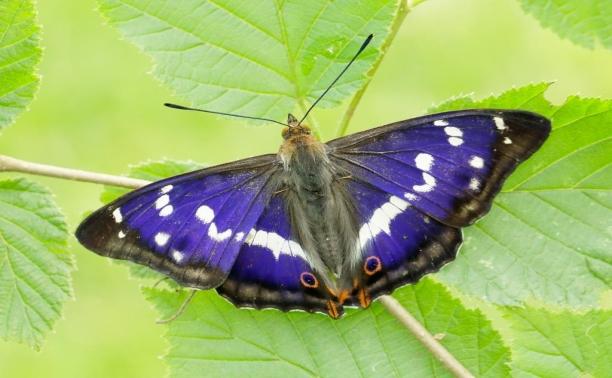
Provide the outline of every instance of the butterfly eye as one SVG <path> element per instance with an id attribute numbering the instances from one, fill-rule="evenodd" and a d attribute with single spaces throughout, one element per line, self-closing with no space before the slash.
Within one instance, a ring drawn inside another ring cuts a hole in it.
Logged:
<path id="1" fill-rule="evenodd" d="M 290 128 L 288 127 L 286 127 L 282 129 L 282 133 L 281 134 L 283 138 L 283 139 L 287 139 Z"/>
<path id="2" fill-rule="evenodd" d="M 371 256 L 366 259 L 366 260 L 364 264 L 364 270 L 366 274 L 371 276 L 378 272 L 382 270 L 382 264 L 380 260 L 381 259 L 376 256 Z"/>
<path id="3" fill-rule="evenodd" d="M 300 276 L 300 281 L 303 286 L 307 288 L 317 288 L 319 285 L 317 278 L 311 273 L 307 272 L 303 272 Z"/>

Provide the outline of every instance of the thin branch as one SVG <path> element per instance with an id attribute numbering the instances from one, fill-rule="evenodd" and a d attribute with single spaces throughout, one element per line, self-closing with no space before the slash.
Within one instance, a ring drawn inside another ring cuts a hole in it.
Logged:
<path id="1" fill-rule="evenodd" d="M 70 180 L 117 186 L 135 189 L 151 183 L 150 181 L 85 171 L 29 162 L 6 156 L 0 155 L 0 172 L 8 171 L 53 177 Z M 386 307 L 388 311 L 402 323 L 435 357 L 457 377 L 474 377 L 471 373 L 457 360 L 394 298 L 388 295 L 379 297 L 380 302 Z M 182 309 L 176 314 L 181 315 Z"/>
<path id="2" fill-rule="evenodd" d="M 366 82 L 354 95 L 336 131 L 336 137 L 340 137 L 346 134 L 348 126 L 361 99 L 368 87 L 383 58 L 397 34 L 406 16 L 414 6 L 421 1 L 416 1 L 402 0 L 392 25 L 389 36 L 381 47 L 380 52 L 374 64 L 370 70 L 366 75 Z"/>
<path id="3" fill-rule="evenodd" d="M 439 343 L 437 339 L 429 333 L 427 329 L 422 326 L 396 299 L 389 295 L 379 296 L 379 300 L 391 314 L 399 320 L 445 367 L 457 377 L 465 378 L 474 377 L 446 348 Z"/>
<path id="4" fill-rule="evenodd" d="M 48 165 L 30 162 L 13 158 L 8 156 L 0 155 L 0 172 L 16 172 L 53 177 L 70 180 L 87 182 L 131 188 L 134 189 L 149 184 L 149 181 L 120 176 L 111 175 L 91 172 Z"/>

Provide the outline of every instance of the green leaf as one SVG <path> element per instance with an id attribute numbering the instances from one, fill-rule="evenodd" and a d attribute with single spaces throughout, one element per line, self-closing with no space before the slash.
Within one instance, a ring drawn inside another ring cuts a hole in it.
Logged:
<path id="1" fill-rule="evenodd" d="M 543 27 L 550 29 L 562 38 L 568 39 L 574 43 L 585 47 L 594 48 L 598 43 L 612 50 L 612 1 L 592 0 L 519 0 L 524 11 L 535 17 Z"/>
<path id="2" fill-rule="evenodd" d="M 324 106 L 336 105 L 365 83 L 365 74 L 377 60 L 378 50 L 388 36 L 390 27 L 399 9 L 400 0 L 322 0 L 302 1 L 298 0 L 234 1 L 227 0 L 178 2 L 167 0 L 99 0 L 101 12 L 120 30 L 125 38 L 134 43 L 152 57 L 155 63 L 154 75 L 183 98 L 198 106 L 216 110 L 271 118 L 281 120 L 298 105 L 303 109 L 306 102 L 312 102 L 333 80 L 356 52 L 368 34 L 373 33 L 375 37 L 372 43 L 320 104 Z"/>
<path id="3" fill-rule="evenodd" d="M 67 251 L 67 243 L 68 233 L 64 218 L 55 204 L 49 191 L 34 183 L 24 179 L 0 181 L 0 336 L 6 339 L 26 343 L 35 348 L 40 347 L 44 337 L 52 328 L 61 315 L 63 303 L 73 297 L 69 272 L 74 268 L 71 256 Z"/>
<path id="4" fill-rule="evenodd" d="M 543 309 L 530 306 L 526 308 L 512 308 L 504 310 L 504 317 L 509 323 L 514 336 L 511 341 L 513 353 L 512 372 L 514 377 L 567 377 L 571 376 L 594 377 L 604 377 L 609 376 L 612 369 L 612 311 L 592 311 L 582 314 L 567 311 L 556 313 Z"/>
<path id="5" fill-rule="evenodd" d="M 543 96 L 548 84 L 539 84 L 512 90 L 501 95 L 476 102 L 468 98 L 454 99 L 435 110 L 446 110 L 470 107 L 517 108 L 529 110 L 551 117 L 554 128 L 548 140 L 539 151 L 513 174 L 496 200 L 490 214 L 465 231 L 465 242 L 456 260 L 437 275 L 440 280 L 471 296 L 499 304 L 517 304 L 532 296 L 545 303 L 576 307 L 596 305 L 605 292 L 609 292 L 612 285 L 612 228 L 607 226 L 612 214 L 612 101 L 571 97 L 561 106 L 552 106 Z"/>
<path id="6" fill-rule="evenodd" d="M 237 309 L 213 291 L 199 292 L 181 316 L 169 324 L 167 334 L 171 347 L 165 358 L 169 364 L 172 377 L 193 377 L 205 373 L 210 376 L 260 376 L 273 377 L 324 376 L 345 377 L 366 376 L 424 377 L 452 376 L 409 332 L 376 301 L 368 310 L 350 310 L 342 320 L 332 320 L 324 315 L 299 312 L 284 313 L 274 310 Z M 479 311 L 466 309 L 440 285 L 428 280 L 424 280 L 417 285 L 399 289 L 393 296 L 433 333 L 442 337 L 441 343 L 476 376 L 491 377 L 508 376 L 509 351 L 503 344 L 499 335 Z M 155 289 L 145 289 L 145 294 L 165 318 L 173 315 L 187 296 L 186 290 L 180 293 Z"/>
<path id="7" fill-rule="evenodd" d="M 38 87 L 39 78 L 35 73 L 35 68 L 40 59 L 41 51 L 39 44 L 39 28 L 36 22 L 33 2 L 24 0 L 3 0 L 0 4 L 0 130 L 14 121 L 17 115 L 21 113 L 32 100 Z"/>
<path id="8" fill-rule="evenodd" d="M 191 161 L 182 161 L 163 160 L 159 161 L 149 161 L 130 166 L 129 172 L 128 176 L 151 181 L 156 181 L 173 176 L 203 168 L 204 165 Z M 117 260 L 117 263 L 127 265 L 131 276 L 137 278 L 143 279 L 160 280 L 165 276 L 145 266 L 126 261 Z M 130 191 L 129 189 L 121 188 L 113 186 L 106 186 L 101 196 L 101 202 L 107 203 Z M 168 282 L 173 286 L 173 282 Z"/>

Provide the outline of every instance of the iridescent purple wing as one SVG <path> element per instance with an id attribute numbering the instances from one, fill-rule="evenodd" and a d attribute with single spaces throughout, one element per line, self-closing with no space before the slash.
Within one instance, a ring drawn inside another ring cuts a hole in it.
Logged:
<path id="1" fill-rule="evenodd" d="M 531 112 L 499 110 L 468 110 L 437 114 L 403 121 L 356 134 L 329 142 L 332 160 L 357 180 L 367 182 L 388 193 L 408 201 L 417 209 L 445 224 L 457 227 L 469 225 L 488 211 L 494 196 L 500 189 L 506 177 L 522 162 L 540 147 L 550 132 L 550 122 L 545 118 Z"/>
<path id="2" fill-rule="evenodd" d="M 355 200 L 360 227 L 357 249 L 360 253 L 359 269 L 356 273 L 357 286 L 345 304 L 367 307 L 373 299 L 405 284 L 417 282 L 423 275 L 436 271 L 444 264 L 454 259 L 462 239 L 459 228 L 448 226 L 426 215 L 414 207 L 406 200 L 378 189 L 375 185 L 350 179 L 347 184 L 349 191 Z"/>
<path id="3" fill-rule="evenodd" d="M 415 282 L 426 273 L 438 270 L 443 264 L 454 259 L 461 240 L 460 228 L 470 224 L 489 211 L 493 197 L 499 192 L 505 178 L 522 162 L 541 146 L 550 132 L 550 121 L 530 112 L 494 110 L 469 110 L 438 114 L 400 122 L 335 140 L 329 143 L 331 159 L 337 166 L 356 204 L 360 222 L 358 255 L 354 263 L 361 268 L 356 274 L 358 286 L 346 303 L 365 307 L 374 298 L 406 283 Z"/>
<path id="4" fill-rule="evenodd" d="M 216 290 L 238 306 L 260 308 L 271 307 L 283 310 L 300 309 L 312 312 L 317 311 L 333 314 L 336 310 L 336 317 L 341 316 L 341 308 L 328 308 L 334 305 L 329 292 L 310 264 L 308 255 L 294 237 L 283 193 L 277 193 L 273 197 L 256 224 L 248 234 L 231 271 L 225 282 Z"/>
<path id="5" fill-rule="evenodd" d="M 81 244 L 101 255 L 119 259 L 129 260 L 148 266 L 167 275 L 186 286 L 204 289 L 218 286 L 225 280 L 247 235 L 260 217 L 274 190 L 272 177 L 280 169 L 275 155 L 264 155 L 189 173 L 159 181 L 130 193 L 103 207 L 92 214 L 79 226 L 76 235 Z"/>

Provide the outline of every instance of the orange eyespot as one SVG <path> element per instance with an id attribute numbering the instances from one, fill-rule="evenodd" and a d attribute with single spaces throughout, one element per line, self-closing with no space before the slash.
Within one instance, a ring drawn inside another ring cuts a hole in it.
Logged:
<path id="1" fill-rule="evenodd" d="M 382 270 L 382 264 L 380 259 L 376 256 L 370 256 L 365 260 L 364 265 L 364 272 L 368 275 L 373 275 L 378 272 Z"/>
<path id="2" fill-rule="evenodd" d="M 319 284 L 319 283 L 315 275 L 309 272 L 302 272 L 300 276 L 300 281 L 303 286 L 307 288 L 311 288 L 313 289 L 318 288 Z"/>

